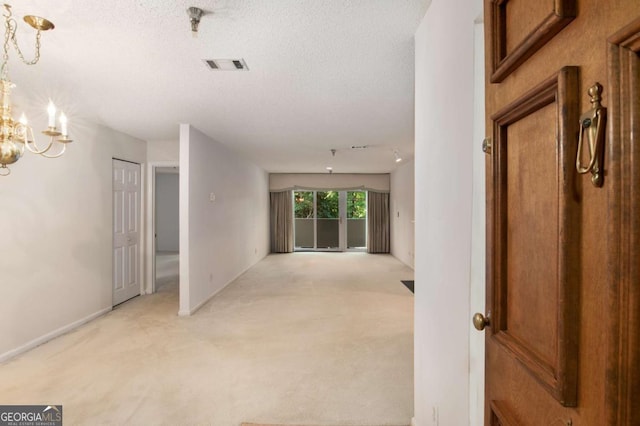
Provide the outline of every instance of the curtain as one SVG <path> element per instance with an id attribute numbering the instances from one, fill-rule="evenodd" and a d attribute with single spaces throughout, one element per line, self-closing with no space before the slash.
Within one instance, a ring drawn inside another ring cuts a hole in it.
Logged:
<path id="1" fill-rule="evenodd" d="M 383 193 L 368 191 L 368 209 L 367 213 L 368 219 L 368 244 L 367 251 L 370 253 L 389 253 L 390 249 L 390 223 L 389 200 L 389 193 Z"/>
<path id="2" fill-rule="evenodd" d="M 280 192 L 271 192 L 270 194 L 271 248 L 271 253 L 286 253 L 293 252 L 294 247 L 293 234 L 293 214 L 292 191 L 282 191 Z"/>

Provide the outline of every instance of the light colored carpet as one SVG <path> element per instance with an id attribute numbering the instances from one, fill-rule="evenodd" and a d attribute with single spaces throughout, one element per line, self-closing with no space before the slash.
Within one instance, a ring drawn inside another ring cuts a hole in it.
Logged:
<path id="1" fill-rule="evenodd" d="M 266 424 L 245 423 L 241 423 L 243 424 L 240 426 L 321 426 L 319 425 L 286 425 Z M 410 426 L 408 425 L 348 425 L 351 426 Z M 348 426 L 346 425 L 340 425 L 343 426 Z"/>
<path id="2" fill-rule="evenodd" d="M 246 423 L 242 423 L 242 425 L 240 426 L 312 426 L 310 425 L 285 425 L 265 424 Z M 351 426 L 399 426 L 397 425 L 348 425 Z M 409 426 L 407 425 L 400 425 L 403 426 Z M 340 425 L 343 426 L 348 426 L 346 425 Z M 318 425 L 313 425 L 316 426 L 320 426 Z"/>
<path id="3" fill-rule="evenodd" d="M 0 366 L 0 404 L 63 404 L 65 425 L 196 425 L 237 426 L 244 422 L 320 425 L 408 424 L 413 414 L 413 297 L 399 280 L 412 278 L 413 272 L 391 256 L 356 253 L 298 253 L 269 256 L 217 295 L 191 318 L 178 317 L 177 286 L 165 283 L 156 294 L 135 298 L 107 315 Z"/>

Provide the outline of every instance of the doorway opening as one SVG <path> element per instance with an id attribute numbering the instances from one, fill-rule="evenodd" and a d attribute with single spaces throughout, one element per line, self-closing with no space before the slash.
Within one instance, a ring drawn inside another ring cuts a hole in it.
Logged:
<path id="1" fill-rule="evenodd" d="M 155 175 L 155 228 L 154 232 L 155 244 L 155 276 L 154 291 L 177 293 L 179 280 L 179 167 L 157 167 Z"/>
<path id="2" fill-rule="evenodd" d="M 294 246 L 296 251 L 365 251 L 367 244 L 367 191 L 302 190 L 293 192 L 294 224 Z"/>
<path id="3" fill-rule="evenodd" d="M 145 293 L 179 294 L 179 209 L 179 164 L 171 162 L 149 163 L 148 173 L 147 200 L 147 227 L 146 284 Z"/>

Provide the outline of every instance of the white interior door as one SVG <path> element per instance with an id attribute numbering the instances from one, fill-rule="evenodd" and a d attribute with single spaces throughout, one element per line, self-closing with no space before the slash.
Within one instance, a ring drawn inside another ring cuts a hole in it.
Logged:
<path id="1" fill-rule="evenodd" d="M 139 280 L 140 272 L 140 193 L 141 189 L 140 174 L 140 165 L 114 159 L 113 164 L 113 306 L 140 294 L 140 284 Z"/>

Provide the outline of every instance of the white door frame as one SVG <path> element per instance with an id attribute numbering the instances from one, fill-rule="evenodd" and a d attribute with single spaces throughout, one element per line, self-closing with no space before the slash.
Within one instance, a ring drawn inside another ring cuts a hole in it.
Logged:
<path id="1" fill-rule="evenodd" d="M 146 210 L 145 233 L 146 237 L 146 272 L 145 289 L 140 294 L 150 294 L 155 292 L 156 270 L 156 263 L 155 258 L 156 250 L 155 227 L 156 218 L 155 203 L 156 190 L 155 186 L 156 176 L 156 169 L 160 167 L 180 167 L 179 161 L 157 161 L 157 162 L 147 162 L 146 197 L 146 204 L 148 207 Z"/>
<path id="2" fill-rule="evenodd" d="M 485 312 L 485 259 L 486 255 L 485 214 L 485 155 L 480 148 L 482 140 L 486 136 L 485 125 L 484 54 L 484 40 L 483 17 L 482 12 L 474 22 L 474 115 L 472 148 L 473 152 L 473 180 L 471 264 L 469 309 L 467 318 L 471 318 L 475 312 Z M 477 332 L 469 320 L 469 424 L 482 424 L 484 420 L 485 348 L 485 334 Z"/>

